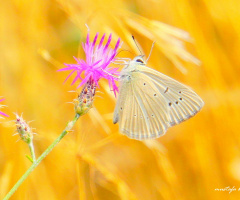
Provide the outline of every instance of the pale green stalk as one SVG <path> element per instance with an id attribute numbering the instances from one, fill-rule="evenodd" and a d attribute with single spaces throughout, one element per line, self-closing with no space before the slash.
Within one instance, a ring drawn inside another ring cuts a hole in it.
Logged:
<path id="1" fill-rule="evenodd" d="M 30 167 L 25 173 L 18 181 L 9 192 L 5 197 L 3 200 L 8 200 L 14 193 L 23 182 L 29 175 L 38 165 L 52 150 L 60 141 L 72 128 L 78 119 L 79 119 L 80 115 L 78 114 L 76 114 L 73 120 L 69 122 L 65 129 L 64 130 L 56 140 L 46 149 L 38 159 L 34 162 L 34 158 L 35 156 L 33 147 L 31 151 L 31 147 L 30 149 L 32 156 L 33 160 L 33 164 Z M 34 157 L 33 158 L 33 153 L 34 155 Z"/>
<path id="2" fill-rule="evenodd" d="M 32 141 L 28 144 L 29 146 L 29 147 L 31 154 L 32 162 L 35 163 L 36 161 L 35 153 L 34 149 L 33 140 L 30 140 Z"/>

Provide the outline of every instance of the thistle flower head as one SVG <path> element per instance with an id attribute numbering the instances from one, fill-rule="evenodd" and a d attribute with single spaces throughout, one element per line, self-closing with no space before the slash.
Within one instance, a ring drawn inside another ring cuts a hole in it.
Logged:
<path id="1" fill-rule="evenodd" d="M 32 140 L 33 139 L 33 135 L 34 133 L 32 132 L 32 128 L 30 128 L 29 124 L 22 118 L 23 117 L 16 114 L 16 119 L 15 123 L 16 125 L 17 131 L 21 139 L 25 142 L 29 144 Z"/>
<path id="2" fill-rule="evenodd" d="M 108 80 L 109 86 L 112 91 L 113 89 L 115 96 L 118 89 L 115 80 L 117 80 L 117 76 L 119 75 L 118 68 L 113 68 L 109 67 L 110 63 L 114 61 L 117 54 L 117 51 L 120 45 L 120 40 L 119 38 L 113 50 L 110 45 L 112 38 L 111 33 L 108 38 L 107 42 L 104 46 L 103 44 L 105 37 L 105 33 L 101 38 L 99 43 L 97 45 L 97 40 L 99 35 L 98 32 L 91 43 L 89 36 L 89 32 L 86 39 L 86 43 L 82 44 L 86 56 L 86 60 L 80 59 L 74 57 L 78 64 L 64 64 L 68 67 L 58 70 L 61 71 L 71 70 L 69 75 L 65 81 L 74 73 L 76 73 L 75 77 L 72 83 L 73 85 L 78 79 L 82 80 L 78 87 L 82 86 L 90 80 L 94 82 L 95 86 L 98 86 L 98 82 L 100 78 L 104 78 Z M 81 77 L 84 72 L 84 78 Z"/>
<path id="3" fill-rule="evenodd" d="M 4 117 L 10 117 L 8 115 L 0 111 L 0 115 L 6 116 Z M 5 107 L 4 105 L 0 105 L 0 108 Z M 5 99 L 0 99 L 0 102 L 4 100 Z M 1 117 L 2 116 L 0 116 L 0 117 Z"/>

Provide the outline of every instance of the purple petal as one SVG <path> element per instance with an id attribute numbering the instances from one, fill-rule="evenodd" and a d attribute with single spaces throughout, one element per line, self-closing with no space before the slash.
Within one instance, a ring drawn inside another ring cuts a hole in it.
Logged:
<path id="1" fill-rule="evenodd" d="M 68 80 L 71 75 L 76 71 L 76 69 L 72 71 L 67 77 L 64 81 L 64 83 Z"/>
<path id="2" fill-rule="evenodd" d="M 0 114 L 6 117 L 8 117 L 10 116 L 2 112 L 0 112 Z"/>
<path id="3" fill-rule="evenodd" d="M 89 45 L 90 41 L 89 43 L 89 34 L 88 32 L 86 40 L 86 44 Z"/>
<path id="4" fill-rule="evenodd" d="M 78 71 L 76 76 L 72 82 L 71 85 L 72 85 L 79 79 L 81 79 L 82 81 L 81 74 L 83 70 L 79 71 Z"/>
<path id="5" fill-rule="evenodd" d="M 120 38 L 119 38 L 115 46 L 114 51 L 115 52 L 116 52 L 120 44 Z"/>
<path id="6" fill-rule="evenodd" d="M 62 71 L 71 70 L 75 68 L 73 67 L 66 67 L 68 68 L 63 68 L 56 71 Z"/>
<path id="7" fill-rule="evenodd" d="M 105 52 L 110 44 L 112 36 L 112 34 L 110 34 L 106 45 L 105 46 L 103 52 Z"/>
<path id="8" fill-rule="evenodd" d="M 93 64 L 92 67 L 93 68 L 103 60 L 99 60 Z"/>
<path id="9" fill-rule="evenodd" d="M 98 49 L 101 47 L 105 37 L 105 33 L 102 37 L 98 46 Z"/>
<path id="10" fill-rule="evenodd" d="M 78 57 L 77 59 L 74 55 L 73 58 L 78 62 L 79 62 Z"/>
<path id="11" fill-rule="evenodd" d="M 110 58 L 111 59 L 107 59 L 109 60 L 105 63 L 105 68 L 108 66 L 115 56 L 116 55 L 112 55 Z"/>
<path id="12" fill-rule="evenodd" d="M 92 74 L 88 74 L 82 81 L 79 85 L 78 88 L 85 84 L 89 79 L 91 75 Z"/>
<path id="13" fill-rule="evenodd" d="M 10 117 L 8 115 L 0 111 L 0 115 L 2 115 L 6 117 Z M 0 102 L 4 101 L 6 99 L 0 99 Z"/>
<path id="14" fill-rule="evenodd" d="M 92 43 L 93 47 L 94 47 L 98 37 L 99 33 L 97 33 L 93 41 L 93 45 Z"/>

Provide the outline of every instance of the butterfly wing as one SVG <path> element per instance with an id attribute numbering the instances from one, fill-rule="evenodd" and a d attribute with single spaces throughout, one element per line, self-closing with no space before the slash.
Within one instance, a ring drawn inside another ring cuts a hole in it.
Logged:
<path id="1" fill-rule="evenodd" d="M 204 104 L 202 100 L 192 89 L 165 75 L 157 71 L 140 64 L 134 72 L 129 72 L 129 74 L 120 80 L 120 91 L 118 100 L 115 109 L 113 122 L 115 123 L 119 122 L 120 132 L 121 132 L 131 138 L 141 140 L 143 139 L 156 138 L 162 135 L 166 132 L 167 128 L 186 120 L 195 115 L 201 109 Z"/>
<path id="2" fill-rule="evenodd" d="M 151 80 L 151 81 L 157 88 L 160 94 L 165 98 L 169 112 L 170 122 L 169 122 L 171 126 L 172 126 L 188 119 L 193 116 L 198 112 L 200 111 L 204 104 L 203 100 L 191 89 L 183 84 L 182 84 L 175 80 L 153 69 L 149 68 L 145 66 L 139 66 L 139 71 L 142 73 Z"/>
<path id="3" fill-rule="evenodd" d="M 136 71 L 137 72 L 131 72 L 127 77 L 120 79 L 120 91 L 114 113 L 113 123 L 119 122 L 120 133 L 121 132 L 131 138 L 140 140 L 145 139 L 150 139 L 156 138 L 164 134 L 170 125 L 169 110 L 167 103 L 163 95 L 160 94 L 158 89 L 151 79 L 151 78 L 140 72 Z"/>

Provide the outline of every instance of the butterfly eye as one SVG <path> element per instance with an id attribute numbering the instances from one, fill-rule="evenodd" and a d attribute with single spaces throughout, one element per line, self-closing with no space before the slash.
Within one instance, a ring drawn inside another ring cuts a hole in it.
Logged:
<path id="1" fill-rule="evenodd" d="M 144 63 L 141 59 L 137 59 L 136 62 Z"/>

